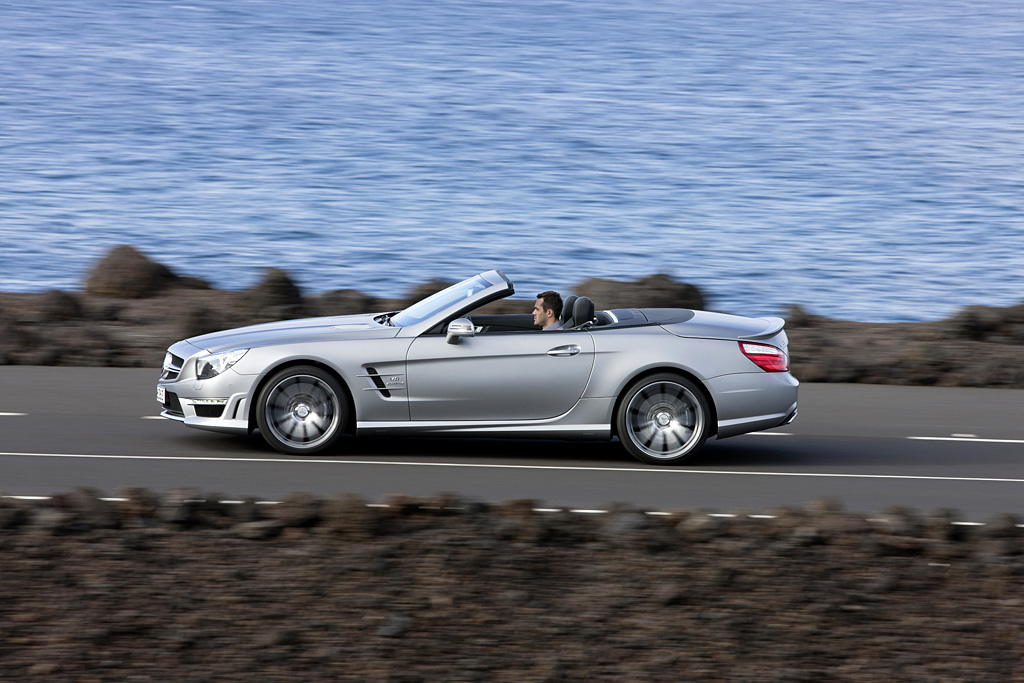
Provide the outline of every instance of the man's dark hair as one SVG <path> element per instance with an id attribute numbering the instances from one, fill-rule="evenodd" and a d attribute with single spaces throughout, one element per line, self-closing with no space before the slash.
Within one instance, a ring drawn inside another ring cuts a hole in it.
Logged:
<path id="1" fill-rule="evenodd" d="M 537 298 L 542 300 L 542 306 L 544 309 L 553 311 L 556 319 L 560 317 L 563 305 L 563 300 L 559 293 L 552 291 L 546 291 L 537 295 Z"/>

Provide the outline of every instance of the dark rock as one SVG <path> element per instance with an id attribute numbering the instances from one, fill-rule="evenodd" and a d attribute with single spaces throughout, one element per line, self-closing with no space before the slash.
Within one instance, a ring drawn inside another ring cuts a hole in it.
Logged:
<path id="1" fill-rule="evenodd" d="M 210 283 L 200 278 L 192 276 L 181 276 L 175 282 L 175 286 L 183 289 L 202 290 L 210 290 Z"/>
<path id="2" fill-rule="evenodd" d="M 201 507 L 202 495 L 197 489 L 185 488 L 169 490 L 161 496 L 159 505 L 156 512 L 157 519 L 164 523 L 188 528 L 194 526 L 199 520 L 199 512 Z"/>
<path id="3" fill-rule="evenodd" d="M 789 307 L 783 316 L 786 321 L 788 329 L 803 328 L 803 329 L 812 327 L 825 319 L 820 316 L 814 315 L 808 312 L 801 305 L 795 304 Z"/>
<path id="4" fill-rule="evenodd" d="M 69 529 L 71 524 L 74 520 L 74 515 L 67 511 L 46 507 L 42 507 L 32 511 L 29 525 L 31 529 L 51 533 L 61 533 Z"/>
<path id="5" fill-rule="evenodd" d="M 728 524 L 724 518 L 716 517 L 702 513 L 694 513 L 679 523 L 676 528 L 679 535 L 685 541 L 696 543 L 706 543 L 726 533 Z"/>
<path id="6" fill-rule="evenodd" d="M 352 540 L 364 540 L 370 538 L 378 531 L 378 520 L 375 509 L 368 507 L 364 499 L 350 494 L 343 494 L 323 502 L 321 509 L 321 515 L 323 519 L 323 527 L 334 534 Z"/>
<path id="7" fill-rule="evenodd" d="M 8 500 L 0 499 L 0 530 L 8 530 L 17 528 L 28 522 L 31 517 L 30 509 L 25 503 L 14 500 Z"/>
<path id="8" fill-rule="evenodd" d="M 495 533 L 499 538 L 526 543 L 534 544 L 543 541 L 547 534 L 547 529 L 540 516 L 535 510 L 539 505 L 538 501 L 531 499 L 516 499 L 503 502 L 493 507 L 492 512 L 496 518 L 494 528 Z"/>
<path id="9" fill-rule="evenodd" d="M 117 507 L 110 501 L 102 500 L 102 494 L 96 489 L 81 487 L 76 489 L 67 496 L 69 507 L 79 520 L 84 522 L 92 527 L 108 529 L 117 528 L 120 524 Z"/>
<path id="10" fill-rule="evenodd" d="M 214 311 L 208 307 L 201 304 L 183 306 L 175 312 L 176 336 L 183 339 L 199 336 L 226 328 L 223 313 Z"/>
<path id="11" fill-rule="evenodd" d="M 312 527 L 320 521 L 321 499 L 308 493 L 297 493 L 289 496 L 279 504 L 272 506 L 269 512 L 271 518 L 279 521 L 286 527 Z"/>
<path id="12" fill-rule="evenodd" d="M 960 311 L 949 320 L 949 326 L 953 334 L 958 337 L 971 340 L 983 340 L 998 330 L 1002 322 L 1002 317 L 1000 309 L 984 306 L 969 306 Z"/>
<path id="13" fill-rule="evenodd" d="M 989 519 L 979 531 L 980 535 L 985 538 L 1021 538 L 1024 534 L 1024 529 L 1020 529 L 1021 518 L 1013 514 L 1006 513 L 996 515 Z"/>
<path id="14" fill-rule="evenodd" d="M 117 491 L 117 497 L 127 499 L 120 504 L 122 518 L 153 519 L 160 505 L 160 496 L 147 489 L 139 487 L 127 487 Z"/>
<path id="15" fill-rule="evenodd" d="M 296 318 L 303 314 L 303 300 L 301 291 L 288 274 L 283 270 L 276 268 L 270 268 L 266 272 L 263 280 L 258 284 L 248 291 L 248 300 L 251 307 L 258 317 L 262 318 L 281 319 Z"/>
<path id="16" fill-rule="evenodd" d="M 655 603 L 662 606 L 673 606 L 689 604 L 692 600 L 691 596 L 693 589 L 684 585 L 676 583 L 669 583 L 657 587 L 653 598 Z"/>
<path id="17" fill-rule="evenodd" d="M 298 633 L 293 629 L 273 629 L 260 634 L 255 640 L 254 645 L 259 649 L 279 647 L 289 647 L 298 644 L 301 640 Z"/>
<path id="18" fill-rule="evenodd" d="M 878 516 L 887 520 L 886 524 L 879 527 L 880 531 L 890 533 L 897 536 L 904 536 L 918 538 L 923 538 L 926 534 L 926 526 L 925 521 L 918 511 L 904 506 L 892 506 L 883 510 Z"/>
<path id="19" fill-rule="evenodd" d="M 793 545 L 802 547 L 816 545 L 824 543 L 827 537 L 817 526 L 806 525 L 795 528 L 792 533 L 789 540 Z"/>
<path id="20" fill-rule="evenodd" d="M 239 503 L 232 504 L 227 508 L 229 516 L 238 522 L 249 522 L 258 521 L 264 518 L 263 509 L 268 506 L 258 504 L 256 497 L 247 497 Z"/>
<path id="21" fill-rule="evenodd" d="M 174 284 L 177 279 L 176 275 L 164 265 L 152 261 L 133 247 L 125 245 L 114 248 L 100 261 L 93 268 L 86 282 L 86 290 L 89 294 L 133 299 L 150 297 Z"/>
<path id="22" fill-rule="evenodd" d="M 924 516 L 924 524 L 925 536 L 930 539 L 941 541 L 961 542 L 968 539 L 970 526 L 955 524 L 963 519 L 959 511 L 950 509 L 938 509 L 930 512 Z"/>
<path id="23" fill-rule="evenodd" d="M 357 290 L 346 289 L 325 292 L 313 301 L 316 314 L 322 316 L 333 316 L 376 312 L 376 299 Z"/>
<path id="24" fill-rule="evenodd" d="M 861 546 L 866 552 L 883 556 L 914 556 L 924 554 L 929 548 L 932 542 L 918 537 L 902 535 L 892 535 L 881 533 L 873 533 L 865 536 Z"/>
<path id="25" fill-rule="evenodd" d="M 698 288 L 689 284 L 675 281 L 669 275 L 657 274 L 648 276 L 634 282 L 624 282 L 600 278 L 591 278 L 578 285 L 575 289 L 575 295 L 589 297 L 598 309 L 631 308 L 674 308 L 705 309 L 705 298 Z"/>
<path id="26" fill-rule="evenodd" d="M 32 665 L 28 668 L 27 672 L 30 676 L 49 677 L 61 672 L 62 668 L 57 662 L 40 662 Z"/>
<path id="27" fill-rule="evenodd" d="M 635 510 L 621 510 L 611 512 L 606 516 L 601 528 L 601 537 L 608 542 L 615 544 L 626 544 L 635 541 L 638 533 L 651 528 L 650 518 L 643 512 Z"/>
<path id="28" fill-rule="evenodd" d="M 375 635 L 391 638 L 399 638 L 405 635 L 413 626 L 414 622 L 412 618 L 406 614 L 402 613 L 390 613 L 383 624 L 375 631 Z"/>
<path id="29" fill-rule="evenodd" d="M 45 321 L 52 322 L 58 322 L 80 320 L 83 316 L 83 308 L 75 296 L 67 292 L 59 290 L 50 290 L 42 295 L 39 305 L 39 311 Z"/>
<path id="30" fill-rule="evenodd" d="M 286 524 L 278 520 L 271 519 L 267 520 L 239 523 L 232 527 L 232 532 L 236 535 L 241 538 L 252 540 L 263 540 L 275 538 L 280 535 Z"/>

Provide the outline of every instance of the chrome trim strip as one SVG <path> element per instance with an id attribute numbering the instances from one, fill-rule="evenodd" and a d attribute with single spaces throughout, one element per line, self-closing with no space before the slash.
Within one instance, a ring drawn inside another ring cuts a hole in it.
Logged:
<path id="1" fill-rule="evenodd" d="M 719 428 L 736 426 L 764 421 L 777 420 L 782 421 L 790 414 L 788 413 L 781 413 L 753 416 L 728 420 L 720 420 L 718 423 Z"/>

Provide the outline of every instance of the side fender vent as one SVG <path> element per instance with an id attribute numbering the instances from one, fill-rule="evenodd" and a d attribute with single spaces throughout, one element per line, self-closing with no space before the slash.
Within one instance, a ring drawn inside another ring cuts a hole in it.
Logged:
<path id="1" fill-rule="evenodd" d="M 391 392 L 387 389 L 383 379 L 379 375 L 375 368 L 367 367 L 366 369 L 369 376 L 374 385 L 380 392 L 383 397 L 387 398 L 391 398 Z"/>

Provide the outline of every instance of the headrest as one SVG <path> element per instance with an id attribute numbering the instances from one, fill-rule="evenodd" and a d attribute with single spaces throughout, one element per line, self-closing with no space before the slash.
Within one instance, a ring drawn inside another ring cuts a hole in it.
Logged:
<path id="1" fill-rule="evenodd" d="M 578 326 L 589 322 L 593 322 L 595 317 L 595 306 L 589 298 L 585 297 L 578 297 L 574 303 L 573 308 L 573 316 L 574 326 Z"/>
<path id="2" fill-rule="evenodd" d="M 573 307 L 578 297 L 573 295 L 568 297 L 564 300 L 562 310 L 560 315 L 560 319 L 563 325 L 564 326 L 569 327 L 568 323 L 573 317 Z"/>

